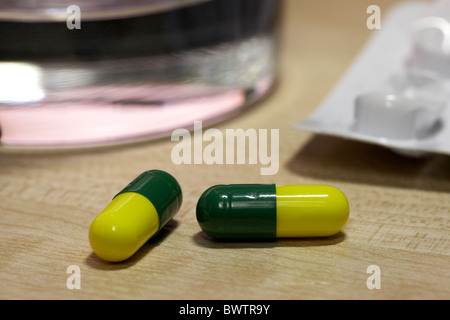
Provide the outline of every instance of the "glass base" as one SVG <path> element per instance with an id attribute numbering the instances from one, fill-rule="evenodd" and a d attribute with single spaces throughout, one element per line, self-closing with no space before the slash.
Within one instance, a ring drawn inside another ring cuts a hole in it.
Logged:
<path id="1" fill-rule="evenodd" d="M 44 149 L 90 147 L 123 144 L 170 136 L 175 129 L 182 128 L 191 129 L 195 121 L 202 121 L 205 126 L 220 122 L 235 115 L 266 96 L 273 85 L 273 77 L 260 80 L 252 89 L 243 90 L 237 89 L 219 91 L 192 85 L 147 85 L 124 87 L 96 87 L 74 91 L 69 95 L 60 94 L 58 102 L 35 107 L 5 108 L 0 107 L 1 130 L 1 148 L 46 148 Z M 179 100 L 175 97 L 187 91 L 191 94 L 196 91 L 201 95 Z M 99 92 L 108 97 L 108 102 L 97 98 Z M 75 96 L 83 97 L 74 102 Z M 135 100 L 137 94 L 140 100 Z"/>

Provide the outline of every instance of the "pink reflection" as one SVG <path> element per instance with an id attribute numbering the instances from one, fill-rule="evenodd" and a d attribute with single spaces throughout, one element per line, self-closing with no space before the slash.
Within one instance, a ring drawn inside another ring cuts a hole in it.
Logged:
<path id="1" fill-rule="evenodd" d="M 192 126 L 193 122 L 199 120 L 205 121 L 228 114 L 245 104 L 245 93 L 241 90 L 226 91 L 202 86 L 190 85 L 177 86 L 173 85 L 141 85 L 132 87 L 122 86 L 111 86 L 73 89 L 69 91 L 50 93 L 42 102 L 25 107 L 0 107 L 1 142 L 5 146 L 31 146 L 35 147 L 97 145 L 128 140 L 136 140 L 145 138 L 165 135 L 177 128 L 188 127 Z"/>

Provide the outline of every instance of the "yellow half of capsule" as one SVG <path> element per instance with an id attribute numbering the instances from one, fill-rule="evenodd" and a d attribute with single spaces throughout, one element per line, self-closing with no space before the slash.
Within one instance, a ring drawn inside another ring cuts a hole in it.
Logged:
<path id="1" fill-rule="evenodd" d="M 107 261 L 116 262 L 125 260 L 130 257 L 159 230 L 159 216 L 153 204 L 145 197 L 140 194 L 132 192 L 127 192 L 118 195 L 94 220 L 91 225 L 89 232 L 89 238 L 90 244 L 94 252 L 101 258 Z"/>
<path id="2" fill-rule="evenodd" d="M 341 191 L 334 187 L 322 185 L 290 185 L 286 186 L 276 186 L 277 216 L 277 222 L 276 233 L 277 237 L 311 237 L 330 236 L 339 232 L 345 225 L 349 216 L 349 205 L 346 197 Z"/>

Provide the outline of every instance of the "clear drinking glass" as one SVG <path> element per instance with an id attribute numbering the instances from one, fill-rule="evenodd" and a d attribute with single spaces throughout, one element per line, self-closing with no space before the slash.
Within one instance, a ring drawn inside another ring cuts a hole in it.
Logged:
<path id="1" fill-rule="evenodd" d="M 7 0 L 0 3 L 0 139 L 2 148 L 32 147 L 37 148 L 82 147 L 125 143 L 167 136 L 176 128 L 191 128 L 197 119 L 209 125 L 229 117 L 264 97 L 274 85 L 281 5 L 279 0 L 108 0 L 98 1 L 76 0 Z"/>

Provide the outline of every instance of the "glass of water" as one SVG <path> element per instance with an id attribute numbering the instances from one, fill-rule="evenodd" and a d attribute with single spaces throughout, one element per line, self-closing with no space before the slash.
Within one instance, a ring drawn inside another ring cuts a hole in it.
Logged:
<path id="1" fill-rule="evenodd" d="M 167 136 L 177 128 L 192 128 L 194 121 L 203 121 L 204 125 L 210 125 L 236 114 L 267 95 L 275 80 L 281 5 L 280 0 L 107 0 L 101 1 L 75 0 L 5 0 L 0 3 L 0 148 L 66 148 L 128 143 Z"/>

